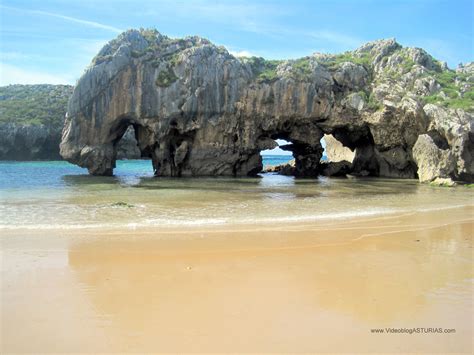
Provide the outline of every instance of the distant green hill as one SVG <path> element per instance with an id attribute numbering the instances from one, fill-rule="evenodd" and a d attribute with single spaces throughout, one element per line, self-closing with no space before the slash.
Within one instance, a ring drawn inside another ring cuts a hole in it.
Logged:
<path id="1" fill-rule="evenodd" d="M 52 85 L 48 84 L 36 85 L 16 85 L 0 87 L 0 160 L 60 160 L 59 147 L 68 101 L 73 91 L 73 86 L 67 85 Z M 140 156 L 133 130 L 128 132 L 121 141 L 118 148 L 118 157 L 123 158 L 136 159 Z"/>
<path id="2" fill-rule="evenodd" d="M 11 123 L 21 125 L 44 125 L 53 128 L 62 128 L 65 114 L 67 110 L 67 106 L 68 100 L 73 91 L 73 86 L 67 85 L 58 85 L 43 84 L 39 85 L 12 85 L 0 87 L 0 124 L 5 123 Z"/>

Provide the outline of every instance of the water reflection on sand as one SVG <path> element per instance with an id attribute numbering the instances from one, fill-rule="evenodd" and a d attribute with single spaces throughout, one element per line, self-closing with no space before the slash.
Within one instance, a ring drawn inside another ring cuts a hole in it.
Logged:
<path id="1" fill-rule="evenodd" d="M 174 231 L 143 230 L 132 233 L 118 230 L 50 234 L 41 236 L 12 234 L 3 241 L 2 325 L 5 350 L 84 351 L 189 351 L 318 352 L 330 351 L 351 352 L 372 351 L 467 352 L 471 351 L 473 209 L 462 208 L 385 217 L 280 227 L 267 225 L 233 228 L 181 229 Z M 381 327 L 432 327 L 455 328 L 456 334 L 394 335 L 372 335 L 370 329 Z"/>

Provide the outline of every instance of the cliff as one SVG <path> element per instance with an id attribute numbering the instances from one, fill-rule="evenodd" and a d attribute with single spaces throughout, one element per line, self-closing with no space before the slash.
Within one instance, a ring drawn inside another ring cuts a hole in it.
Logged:
<path id="1" fill-rule="evenodd" d="M 73 92 L 73 86 L 67 85 L 54 85 L 44 84 L 42 85 L 11 85 L 0 88 L 0 160 L 60 160 L 59 147 L 68 101 Z M 134 158 L 141 157 L 132 131 L 126 135 L 119 148 L 119 157 Z"/>
<path id="2" fill-rule="evenodd" d="M 322 172 L 320 140 L 324 134 L 331 135 L 355 154 L 350 169 L 351 173 L 377 176 L 413 178 L 429 181 L 439 176 L 472 182 L 474 174 L 473 113 L 473 93 L 474 69 L 472 63 L 452 71 L 420 48 L 404 48 L 393 39 L 370 42 L 354 51 L 338 55 L 314 54 L 297 60 L 269 61 L 262 58 L 235 58 L 225 49 L 198 37 L 171 39 L 154 30 L 128 30 L 103 47 L 79 81 L 69 102 L 61 145 L 61 155 L 71 162 L 87 168 L 91 174 L 112 175 L 117 155 L 117 146 L 128 127 L 134 127 L 142 155 L 152 157 L 156 176 L 191 176 L 214 175 L 244 176 L 257 174 L 263 168 L 259 151 L 275 147 L 274 139 L 284 139 L 292 143 L 282 148 L 292 152 L 295 159 L 294 175 L 313 176 Z M 427 159 L 425 146 L 436 152 L 437 160 Z M 446 159 L 451 159 L 454 164 L 446 164 Z"/>

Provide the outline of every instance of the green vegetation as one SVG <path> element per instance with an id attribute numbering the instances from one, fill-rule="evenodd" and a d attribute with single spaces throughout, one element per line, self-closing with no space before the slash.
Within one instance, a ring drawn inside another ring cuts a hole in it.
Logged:
<path id="1" fill-rule="evenodd" d="M 174 67 L 179 64 L 180 61 L 179 52 L 175 52 L 171 54 L 160 58 L 153 57 L 151 61 L 151 63 L 152 67 L 157 68 L 158 68 L 163 61 L 167 61 L 167 64 L 172 67 Z"/>
<path id="2" fill-rule="evenodd" d="M 386 68 L 383 68 L 383 74 L 382 78 L 386 78 L 390 79 L 394 81 L 399 81 L 401 78 L 402 74 L 396 70 L 392 69 L 389 69 L 388 67 L 384 67 Z"/>
<path id="3" fill-rule="evenodd" d="M 372 93 L 368 94 L 367 92 L 363 91 L 359 91 L 358 93 L 362 98 L 366 104 L 366 106 L 369 110 L 373 111 L 377 111 L 383 108 L 384 107 L 382 103 L 376 100 L 373 94 Z"/>
<path id="4" fill-rule="evenodd" d="M 136 50 L 131 50 L 131 56 L 134 58 L 139 58 L 149 53 L 153 53 L 159 49 L 159 39 L 160 33 L 155 29 L 147 29 L 141 28 L 140 31 L 141 35 L 144 37 L 148 44 L 147 47 L 140 51 Z M 129 30 L 120 35 L 116 38 L 107 43 L 107 44 L 92 61 L 92 65 L 96 65 L 110 60 L 115 52 L 120 46 L 124 41 L 126 37 L 129 33 Z"/>
<path id="5" fill-rule="evenodd" d="M 138 58 L 142 56 L 146 53 L 146 51 L 138 52 L 140 51 L 132 50 L 131 52 L 131 56 L 134 58 Z"/>
<path id="6" fill-rule="evenodd" d="M 437 94 L 432 95 L 421 98 L 425 104 L 431 103 L 454 109 L 462 109 L 469 112 L 474 112 L 474 89 L 472 87 L 467 91 L 461 94 L 457 81 L 462 82 L 467 80 L 467 75 L 463 73 L 458 73 L 452 70 L 445 70 L 440 72 L 434 71 L 429 71 L 427 75 L 432 76 L 441 87 L 441 91 L 447 96 L 445 97 L 437 93 Z"/>
<path id="7" fill-rule="evenodd" d="M 179 64 L 180 60 L 180 57 L 178 52 L 176 52 L 172 54 L 170 60 L 169 58 L 169 63 L 174 67 Z"/>
<path id="8" fill-rule="evenodd" d="M 433 57 L 433 56 L 430 55 L 430 57 L 435 67 L 434 71 L 439 72 L 443 71 L 443 66 L 441 62 Z"/>
<path id="9" fill-rule="evenodd" d="M 145 39 L 148 43 L 148 45 L 144 50 L 140 52 L 136 51 L 132 51 L 131 55 L 133 56 L 131 57 L 137 58 L 149 53 L 153 53 L 157 51 L 159 49 L 158 40 L 159 32 L 155 29 L 147 29 L 141 28 L 140 31 L 141 34 Z"/>
<path id="10" fill-rule="evenodd" d="M 271 82 L 277 79 L 277 73 L 276 68 L 277 66 L 270 65 L 257 76 L 257 81 L 260 82 Z"/>
<path id="11" fill-rule="evenodd" d="M 73 91 L 73 87 L 68 85 L 12 85 L 0 87 L 0 123 L 10 123 L 30 125 L 45 125 L 49 127 L 55 127 L 62 126 L 67 108 L 67 103 Z"/>
<path id="12" fill-rule="evenodd" d="M 157 77 L 156 81 L 156 85 L 160 87 L 167 87 L 169 86 L 177 80 L 178 80 L 178 78 L 171 67 L 167 67 L 167 69 L 163 70 L 160 71 Z"/>
<path id="13" fill-rule="evenodd" d="M 249 64 L 255 77 L 258 82 L 271 82 L 277 79 L 277 70 L 278 65 L 284 61 L 278 60 L 266 60 L 261 57 L 245 57 L 240 59 L 245 63 Z"/>
<path id="14" fill-rule="evenodd" d="M 404 56 L 404 59 L 401 65 L 403 75 L 409 72 L 410 72 L 415 64 L 415 62 L 410 58 L 406 56 Z"/>
<path id="15" fill-rule="evenodd" d="M 294 79 L 303 81 L 307 79 L 311 76 L 312 72 L 311 66 L 310 64 L 309 57 L 303 57 L 305 58 L 298 59 L 293 63 L 292 68 L 292 75 Z"/>
<path id="16" fill-rule="evenodd" d="M 465 98 L 443 99 L 441 97 L 434 95 L 431 96 L 425 97 L 423 98 L 425 103 L 432 103 L 440 105 L 447 108 L 457 109 L 461 109 L 468 112 L 474 112 L 474 99 Z"/>
<path id="17" fill-rule="evenodd" d="M 278 65 L 283 61 L 275 60 L 265 60 L 263 64 L 263 70 L 258 74 L 257 79 L 258 82 L 266 82 L 271 81 L 269 82 L 276 80 L 278 75 L 277 73 L 277 69 Z"/>
<path id="18" fill-rule="evenodd" d="M 355 56 L 353 52 L 348 51 L 341 54 L 335 55 L 321 61 L 321 64 L 326 66 L 329 70 L 336 70 L 342 63 L 346 62 L 350 62 L 356 64 L 361 65 L 365 67 L 365 69 L 370 70 L 371 66 L 372 58 L 368 53 L 364 53 L 359 56 Z"/>
<path id="19" fill-rule="evenodd" d="M 111 204 L 112 207 L 122 207 L 131 208 L 136 207 L 132 204 L 130 204 L 126 202 L 120 201 L 116 202 Z"/>
<path id="20" fill-rule="evenodd" d="M 453 187 L 457 185 L 456 183 L 445 182 L 441 182 L 433 181 L 434 182 L 430 182 L 429 185 L 435 187 L 440 187 L 444 188 L 449 187 Z"/>
<path id="21" fill-rule="evenodd" d="M 375 111 L 381 110 L 384 106 L 382 103 L 375 99 L 374 95 L 372 94 L 371 94 L 368 99 L 367 104 L 368 109 Z"/>
<path id="22" fill-rule="evenodd" d="M 412 70 L 416 63 L 405 53 L 401 51 L 404 49 L 399 49 L 400 55 L 402 59 L 401 63 L 396 67 L 392 68 L 384 67 L 383 72 L 383 77 L 388 78 L 394 81 L 400 81 L 403 75 L 408 73 Z"/>
<path id="23" fill-rule="evenodd" d="M 140 32 L 145 39 L 151 44 L 156 42 L 158 38 L 159 34 L 159 32 L 155 29 L 147 28 L 149 29 L 140 28 Z"/>

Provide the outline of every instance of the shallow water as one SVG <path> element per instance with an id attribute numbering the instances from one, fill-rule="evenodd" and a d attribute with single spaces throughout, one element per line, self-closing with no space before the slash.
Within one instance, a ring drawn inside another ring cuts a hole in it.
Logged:
<path id="1" fill-rule="evenodd" d="M 104 353 L 211 352 L 402 353 L 472 353 L 472 300 L 473 191 L 465 187 L 438 188 L 420 184 L 414 180 L 364 179 L 302 179 L 266 174 L 259 178 L 206 178 L 186 179 L 152 178 L 150 161 L 120 161 L 114 177 L 92 177 L 82 169 L 63 162 L 0 162 L 0 310 L 0 353 Z M 373 334 L 372 329 L 442 328 L 450 333 L 396 334 Z"/>
<path id="2" fill-rule="evenodd" d="M 339 179 L 335 178 L 301 179 L 264 173 L 260 178 L 153 178 L 150 161 L 118 161 L 115 177 L 96 177 L 87 175 L 87 171 L 63 161 L 50 162 L 0 162 L 0 229 L 16 229 L 20 228 L 39 229 L 127 228 L 146 227 L 174 227 L 179 226 L 271 223 L 298 221 L 315 221 L 319 220 L 428 210 L 473 205 L 473 192 L 465 187 L 449 188 L 438 188 L 420 184 L 415 180 L 373 179 Z M 276 158 L 283 162 L 291 157 L 264 157 L 266 164 L 274 164 Z"/>

